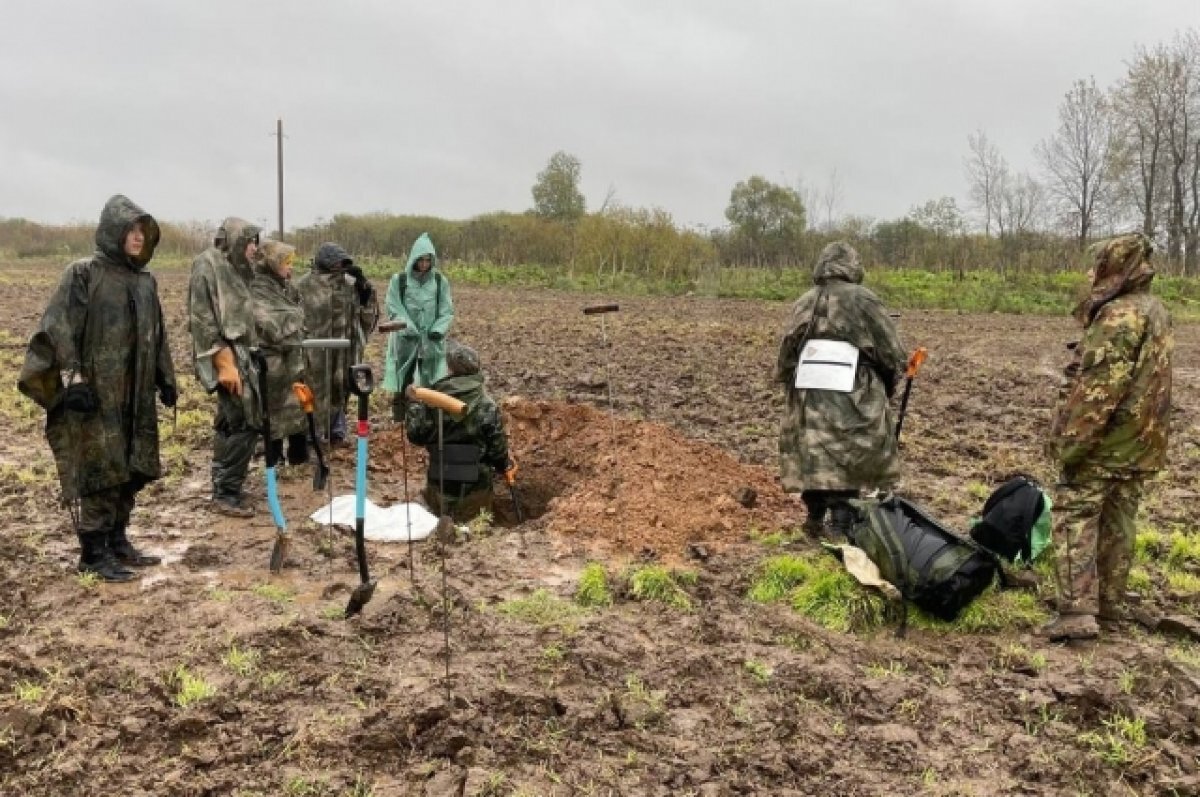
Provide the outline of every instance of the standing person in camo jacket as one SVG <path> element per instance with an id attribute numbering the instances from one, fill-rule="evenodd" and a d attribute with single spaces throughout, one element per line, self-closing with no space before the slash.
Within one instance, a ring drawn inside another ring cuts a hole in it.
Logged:
<path id="1" fill-rule="evenodd" d="M 362 270 L 344 248 L 335 243 L 325 242 L 319 247 L 309 272 L 295 282 L 304 310 L 307 335 L 312 338 L 339 338 L 352 340 L 352 350 L 312 350 L 307 353 L 307 380 L 318 401 L 318 413 L 329 424 L 331 443 L 343 443 L 347 437 L 346 408 L 350 396 L 345 379 L 352 353 L 360 362 L 363 358 L 368 337 L 377 325 L 380 311 L 376 292 Z"/>
<path id="2" fill-rule="evenodd" d="M 305 357 L 301 345 L 305 337 L 305 318 L 299 295 L 291 281 L 295 255 L 295 247 L 273 240 L 262 241 L 260 261 L 255 265 L 255 275 L 251 285 L 253 299 L 257 339 L 266 364 L 267 378 L 267 408 L 270 422 L 271 444 L 277 461 L 284 457 L 284 441 L 287 441 L 287 461 L 290 466 L 308 462 L 306 418 L 302 406 L 292 390 L 292 384 L 306 381 Z"/>
<path id="3" fill-rule="evenodd" d="M 161 558 L 140 553 L 127 538 L 127 529 L 138 491 L 161 475 L 156 394 L 165 406 L 174 408 L 178 394 L 155 278 L 146 268 L 161 237 L 157 221 L 127 198 L 118 194 L 106 202 L 95 234 L 96 252 L 92 257 L 69 264 L 45 311 L 38 329 L 31 338 L 19 380 L 19 389 L 47 411 L 45 433 L 55 458 L 64 501 L 78 505 L 78 516 L 73 515 L 81 548 L 78 570 L 111 581 L 127 581 L 135 574 L 127 568 L 159 564 Z"/>
<path id="4" fill-rule="evenodd" d="M 199 255 L 192 264 L 187 300 L 195 370 L 198 380 L 207 392 L 217 394 L 213 459 L 211 468 L 213 509 L 222 514 L 237 517 L 253 517 L 254 510 L 244 490 L 244 483 L 261 424 L 257 369 L 250 356 L 250 349 L 256 345 L 255 322 L 250 286 L 253 279 L 253 263 L 257 261 L 260 228 L 241 219 L 232 217 L 222 223 L 211 247 Z"/>
<path id="5" fill-rule="evenodd" d="M 1149 290 L 1155 271 L 1150 261 L 1154 246 L 1146 236 L 1136 232 L 1096 244 L 1090 292 L 1073 313 L 1085 330 L 1066 371 L 1058 408 L 1046 449 L 1060 470 L 1055 497 L 1055 541 L 1059 617 L 1042 631 L 1051 640 L 1086 639 L 1099 636 L 1099 620 L 1119 621 L 1125 618 L 1123 600 L 1133 556 L 1136 514 L 1146 478 L 1165 467 L 1171 399 L 1173 336 L 1168 311 Z"/>
<path id="6" fill-rule="evenodd" d="M 786 403 L 779 442 L 782 485 L 787 492 L 799 492 L 808 510 L 804 528 L 810 536 L 822 535 L 826 513 L 830 513 L 833 529 L 844 535 L 849 531 L 852 516 L 847 500 L 858 496 L 860 490 L 891 488 L 899 476 L 899 458 L 889 401 L 904 370 L 907 357 L 893 323 L 879 298 L 861 284 L 865 274 L 856 251 L 846 243 L 834 242 L 824 248 L 813 271 L 814 286 L 794 304 L 781 341 L 775 378 L 786 386 Z M 851 391 L 795 388 L 795 375 L 803 344 L 813 340 L 829 340 L 850 343 L 858 350 L 858 362 Z"/>

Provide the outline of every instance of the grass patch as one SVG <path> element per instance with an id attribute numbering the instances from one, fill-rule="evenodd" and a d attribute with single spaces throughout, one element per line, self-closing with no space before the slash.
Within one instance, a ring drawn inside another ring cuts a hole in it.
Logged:
<path id="1" fill-rule="evenodd" d="M 751 529 L 749 536 L 751 540 L 769 548 L 776 548 L 785 546 L 793 542 L 801 536 L 803 532 L 796 530 L 787 531 L 789 530 L 780 529 L 770 532 L 762 532 L 756 529 Z"/>
<path id="2" fill-rule="evenodd" d="M 101 577 L 97 574 L 92 572 L 77 573 L 76 580 L 80 587 L 85 590 L 93 590 L 97 588 L 102 581 Z"/>
<path id="3" fill-rule="evenodd" d="M 216 693 L 215 687 L 210 684 L 200 675 L 192 673 L 185 665 L 180 665 L 169 675 L 169 681 L 175 688 L 174 702 L 180 707 L 185 709 L 198 702 L 212 698 Z"/>
<path id="4" fill-rule="evenodd" d="M 814 568 L 810 561 L 802 557 L 793 555 L 780 555 L 769 558 L 763 562 L 748 593 L 749 599 L 762 603 L 774 602 L 783 599 L 797 587 L 813 576 Z"/>
<path id="5" fill-rule="evenodd" d="M 773 670 L 769 666 L 762 662 L 754 659 L 745 660 L 743 664 L 745 670 L 758 684 L 763 685 L 769 682 L 773 674 Z"/>
<path id="6" fill-rule="evenodd" d="M 573 633 L 578 627 L 578 622 L 584 615 L 583 609 L 575 604 L 557 597 L 544 589 L 538 589 L 527 597 L 510 599 L 499 604 L 497 610 L 505 616 L 543 628 L 556 628 L 567 633 Z"/>
<path id="7" fill-rule="evenodd" d="M 886 599 L 861 587 L 856 580 L 845 571 L 835 558 L 823 555 L 808 560 L 814 569 L 812 575 L 790 592 L 790 601 L 793 608 L 828 629 L 843 632 L 865 632 L 877 628 L 885 622 L 888 606 Z"/>
<path id="8" fill-rule="evenodd" d="M 286 604 L 291 602 L 294 597 L 293 593 L 284 588 L 269 583 L 258 585 L 252 588 L 252 592 L 256 595 L 278 604 Z"/>
<path id="9" fill-rule="evenodd" d="M 1183 571 L 1172 571 L 1167 573 L 1167 583 L 1172 592 L 1185 597 L 1189 597 L 1200 594 L 1200 577 L 1192 573 Z"/>
<path id="10" fill-rule="evenodd" d="M 1040 675 L 1045 669 L 1047 665 L 1047 660 L 1044 653 L 1031 651 L 1022 644 L 1013 643 L 1008 645 L 997 654 L 994 663 L 1000 668 L 1017 672 L 1030 672 Z"/>
<path id="11" fill-rule="evenodd" d="M 670 569 L 660 565 L 646 565 L 633 570 L 629 576 L 630 594 L 637 600 L 654 602 L 684 611 L 691 611 L 694 602 L 682 585 L 693 585 L 696 581 L 696 574 L 692 571 Z"/>
<path id="12" fill-rule="evenodd" d="M 0 614 L 0 630 L 4 630 L 8 628 L 11 622 L 11 619 L 10 615 L 4 614 Z"/>
<path id="13" fill-rule="evenodd" d="M 1135 561 L 1144 564 L 1154 564 L 1159 563 L 1166 552 L 1167 537 L 1157 531 L 1144 527 L 1135 534 L 1134 551 Z"/>
<path id="14" fill-rule="evenodd" d="M 1085 732 L 1078 737 L 1080 742 L 1091 749 L 1105 763 L 1115 766 L 1127 766 L 1133 762 L 1137 753 L 1145 747 L 1147 741 L 1144 720 L 1132 718 L 1120 714 L 1116 714 L 1102 722 L 1104 730 Z"/>
<path id="15" fill-rule="evenodd" d="M 666 698 L 667 694 L 665 690 L 652 690 L 635 674 L 630 674 L 625 678 L 626 692 L 630 699 L 644 705 L 647 709 L 651 719 L 656 719 L 661 717 L 665 711 Z"/>
<path id="16" fill-rule="evenodd" d="M 995 632 L 1007 630 L 1036 628 L 1049 620 L 1049 614 L 1042 606 L 1037 596 L 1033 592 L 1013 590 L 1001 590 L 991 587 L 965 608 L 956 620 L 950 623 L 941 621 L 915 609 L 910 610 L 909 621 L 911 625 L 932 630 L 951 630 L 966 634 Z"/>
<path id="17" fill-rule="evenodd" d="M 581 573 L 574 597 L 575 602 L 580 606 L 594 608 L 609 607 L 612 603 L 612 596 L 608 583 L 607 571 L 601 563 L 595 562 L 587 564 Z"/>
<path id="18" fill-rule="evenodd" d="M 261 685 L 266 689 L 270 690 L 278 687 L 285 683 L 287 679 L 287 673 L 280 671 L 270 671 L 263 674 L 260 680 Z"/>
<path id="19" fill-rule="evenodd" d="M 45 694 L 45 687 L 30 681 L 21 681 L 14 685 L 13 691 L 19 701 L 26 703 L 36 703 L 41 701 Z"/>
<path id="20" fill-rule="evenodd" d="M 1189 565 L 1200 565 L 1200 533 L 1186 533 L 1178 531 L 1171 534 L 1169 541 L 1169 548 L 1166 555 L 1167 566 L 1175 568 L 1180 568 Z"/>
<path id="21" fill-rule="evenodd" d="M 241 649 L 234 643 L 223 657 L 223 663 L 230 669 L 244 678 L 254 671 L 260 657 L 259 652 L 253 649 Z"/>
<path id="22" fill-rule="evenodd" d="M 1186 642 L 1180 642 L 1170 647 L 1167 652 L 1167 657 L 1171 660 L 1181 665 L 1195 670 L 1200 671 L 1200 646 L 1195 643 Z"/>
<path id="23" fill-rule="evenodd" d="M 345 616 L 345 606 L 338 604 L 329 604 L 322 608 L 319 614 L 322 618 L 331 620 L 338 619 L 343 619 Z"/>
<path id="24" fill-rule="evenodd" d="M 1139 566 L 1133 566 L 1130 571 L 1127 582 L 1127 588 L 1144 596 L 1151 591 L 1153 587 L 1153 583 L 1150 572 L 1146 568 Z"/>

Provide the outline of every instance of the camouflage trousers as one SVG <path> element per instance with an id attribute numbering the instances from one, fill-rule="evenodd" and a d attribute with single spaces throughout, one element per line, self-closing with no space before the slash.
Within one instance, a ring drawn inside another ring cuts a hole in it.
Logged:
<path id="1" fill-rule="evenodd" d="M 1099 614 L 1102 609 L 1115 608 L 1122 602 L 1133 557 L 1136 515 L 1143 488 L 1143 478 L 1100 479 L 1070 483 L 1059 483 L 1056 487 L 1054 502 L 1054 540 L 1059 610 L 1061 614 Z"/>
<path id="2" fill-rule="evenodd" d="M 83 496 L 80 500 L 80 512 L 78 533 L 110 532 L 127 527 L 136 500 L 136 496 L 143 486 L 141 480 L 134 480 L 118 486 Z"/>

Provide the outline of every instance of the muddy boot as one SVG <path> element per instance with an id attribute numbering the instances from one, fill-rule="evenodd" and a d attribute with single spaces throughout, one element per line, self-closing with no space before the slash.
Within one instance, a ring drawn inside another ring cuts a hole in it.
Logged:
<path id="1" fill-rule="evenodd" d="M 159 556 L 144 554 L 134 547 L 127 537 L 125 526 L 117 526 L 108 536 L 108 547 L 113 556 L 119 564 L 135 567 L 143 567 L 159 565 L 162 560 Z"/>
<path id="2" fill-rule="evenodd" d="M 1055 620 L 1044 626 L 1038 632 L 1038 636 L 1052 642 L 1062 642 L 1076 640 L 1090 640 L 1099 637 L 1100 629 L 1095 616 L 1088 614 L 1065 614 L 1058 616 Z"/>
<path id="3" fill-rule="evenodd" d="M 103 531 L 79 533 L 81 556 L 77 569 L 81 573 L 92 573 L 109 582 L 125 582 L 134 578 L 135 573 L 118 563 L 107 546 L 107 534 Z"/>
<path id="4" fill-rule="evenodd" d="M 232 517 L 241 518 L 251 518 L 255 515 L 254 510 L 245 504 L 240 497 L 228 496 L 220 496 L 212 498 L 211 507 L 217 513 Z"/>

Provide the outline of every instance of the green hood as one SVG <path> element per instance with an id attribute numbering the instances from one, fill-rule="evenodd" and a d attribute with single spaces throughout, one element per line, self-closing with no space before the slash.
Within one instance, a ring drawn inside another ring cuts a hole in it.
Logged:
<path id="1" fill-rule="evenodd" d="M 406 268 L 406 274 L 409 279 L 414 278 L 414 265 L 417 259 L 425 255 L 430 255 L 434 264 L 428 273 L 433 274 L 438 268 L 438 258 L 433 244 L 428 234 L 423 232 L 414 243 L 411 249 Z"/>
<path id="2" fill-rule="evenodd" d="M 259 236 L 262 231 L 260 227 L 238 217 L 231 217 L 224 220 L 218 230 L 215 243 L 234 265 L 243 268 L 248 268 L 252 265 L 245 258 L 245 248 L 255 237 Z"/>
<path id="3" fill-rule="evenodd" d="M 119 263 L 127 263 L 136 270 L 143 268 L 152 258 L 161 236 L 159 225 L 154 219 L 137 205 L 123 195 L 114 195 L 105 203 L 95 235 L 95 243 L 99 251 L 108 258 Z M 133 225 L 138 221 L 142 222 L 145 239 L 142 254 L 136 259 L 128 257 L 124 252 L 123 247 L 124 238 Z"/>
<path id="4" fill-rule="evenodd" d="M 470 411 L 482 396 L 484 387 L 484 375 L 479 373 L 450 376 L 440 380 L 431 386 L 433 390 L 447 394 L 464 402 Z"/>
<path id="5" fill-rule="evenodd" d="M 864 271 L 857 252 L 854 248 L 843 242 L 835 242 L 826 246 L 822 251 L 814 268 L 813 279 L 814 284 L 822 285 L 832 281 L 843 281 L 856 284 L 862 284 L 864 277 Z"/>

